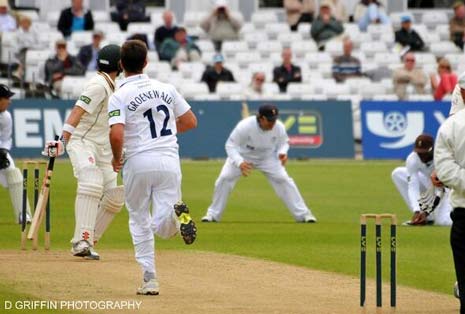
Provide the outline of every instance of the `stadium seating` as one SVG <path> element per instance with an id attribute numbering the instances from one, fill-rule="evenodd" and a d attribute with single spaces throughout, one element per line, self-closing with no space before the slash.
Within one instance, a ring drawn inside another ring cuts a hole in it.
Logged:
<path id="1" fill-rule="evenodd" d="M 435 10 L 431 10 L 423 13 L 421 22 L 427 26 L 428 27 L 432 28 L 439 24 L 447 24 L 449 21 L 449 19 L 444 11 Z"/>
<path id="2" fill-rule="evenodd" d="M 236 82 L 232 85 L 222 85 L 214 95 L 207 92 L 205 84 L 199 82 L 206 65 L 210 65 L 215 52 L 213 44 L 206 34 L 199 26 L 201 20 L 209 14 L 205 6 L 200 10 L 187 10 L 176 24 L 186 26 L 188 33 L 202 51 L 201 61 L 181 64 L 178 70 L 173 70 L 168 62 L 159 62 L 158 54 L 152 47 L 148 54 L 149 65 L 144 71 L 158 80 L 172 83 L 192 99 L 233 99 L 243 97 L 244 87 L 250 84 L 252 74 L 259 71 L 266 72 L 265 94 L 256 97 L 269 97 L 275 99 L 348 99 L 354 101 L 360 96 L 370 99 L 395 100 L 392 78 L 385 78 L 378 82 L 371 82 L 368 77 L 352 78 L 341 84 L 336 84 L 332 78 L 332 66 L 334 57 L 342 54 L 342 41 L 334 40 L 327 43 L 324 51 L 319 51 L 316 44 L 310 37 L 311 23 L 300 23 L 296 32 L 291 32 L 284 15 L 278 10 L 260 9 L 250 13 L 240 31 L 240 39 L 236 41 L 224 41 L 221 52 L 225 58 L 225 66 L 233 72 Z M 423 53 L 416 53 L 417 65 L 427 73 L 437 73 L 437 57 L 447 57 L 456 72 L 464 71 L 463 52 L 450 41 L 448 22 L 452 12 L 439 10 L 390 13 L 391 25 L 374 24 L 369 26 L 366 32 L 361 32 L 356 23 L 344 23 L 344 35 L 349 35 L 354 44 L 353 55 L 360 59 L 363 72 L 375 72 L 381 68 L 395 69 L 402 66 L 398 52 L 398 47 L 394 42 L 394 31 L 400 27 L 401 17 L 406 14 L 410 15 L 414 21 L 413 26 L 425 41 L 427 48 Z M 39 28 L 39 38 L 44 50 L 32 50 L 26 57 L 26 79 L 43 79 L 43 65 L 46 58 L 54 53 L 55 40 L 64 38 L 56 28 L 60 10 L 70 5 L 67 1 L 51 0 L 36 0 L 37 5 L 41 8 L 48 8 L 39 12 L 22 10 L 17 13 L 30 16 L 33 21 L 33 27 Z M 155 29 L 163 23 L 162 16 L 163 10 L 151 8 L 148 12 L 151 18 L 150 23 L 130 23 L 127 32 L 121 32 L 117 23 L 111 22 L 109 11 L 109 0 L 103 1 L 91 1 L 96 30 L 105 31 L 104 44 L 111 43 L 121 45 L 131 34 L 142 33 L 147 35 L 151 46 Z M 303 83 L 290 83 L 287 93 L 280 93 L 276 84 L 272 82 L 274 68 L 282 63 L 281 52 L 284 47 L 291 47 L 293 54 L 293 62 L 301 67 Z M 16 37 L 14 33 L 3 33 L 1 56 L 1 62 L 5 63 L 14 60 Z M 92 43 L 92 32 L 74 32 L 68 40 L 68 50 L 74 55 L 82 45 Z M 410 99 L 428 99 L 428 95 L 416 95 L 409 90 Z M 74 89 L 70 86 L 65 88 L 67 95 L 74 95 Z M 430 93 L 430 87 L 427 83 L 426 90 Z M 233 94 L 228 88 L 235 90 Z"/>
<path id="3" fill-rule="evenodd" d="M 75 47 L 79 48 L 85 45 L 92 43 L 92 31 L 82 31 L 78 32 L 73 32 L 71 35 L 71 42 L 73 42 Z"/>
<path id="4" fill-rule="evenodd" d="M 266 24 L 274 23 L 278 22 L 278 18 L 275 12 L 273 11 L 259 11 L 261 10 L 254 12 L 251 17 L 251 20 L 255 27 L 259 29 L 264 28 Z"/>
<path id="5" fill-rule="evenodd" d="M 217 94 L 219 95 L 221 99 L 228 100 L 233 100 L 238 98 L 243 100 L 244 96 L 244 87 L 243 85 L 239 83 L 229 82 L 218 82 L 216 89 Z"/>

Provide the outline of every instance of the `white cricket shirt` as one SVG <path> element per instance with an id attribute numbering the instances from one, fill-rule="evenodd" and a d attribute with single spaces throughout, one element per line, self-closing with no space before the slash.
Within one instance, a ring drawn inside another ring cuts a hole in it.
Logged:
<path id="1" fill-rule="evenodd" d="M 438 177 L 442 182 L 452 190 L 450 197 L 450 201 L 453 208 L 460 207 L 465 207 L 465 124 L 465 110 L 461 110 L 446 120 L 439 128 L 436 138 L 435 152 L 434 159 Z"/>
<path id="2" fill-rule="evenodd" d="M 113 94 L 114 88 L 114 83 L 106 73 L 102 72 L 98 72 L 85 86 L 83 91 L 74 105 L 81 107 L 86 112 L 82 117 L 73 134 L 70 140 L 77 139 L 86 139 L 94 142 L 100 145 L 109 145 L 109 133 L 107 113 L 108 109 L 108 99 Z"/>
<path id="3" fill-rule="evenodd" d="M 458 83 L 456 85 L 453 91 L 451 99 L 451 106 L 450 110 L 449 115 L 452 115 L 456 113 L 460 110 L 464 108 L 465 108 L 464 100 L 463 99 L 460 90 L 461 89 Z"/>
<path id="4" fill-rule="evenodd" d="M 234 165 L 239 166 L 244 160 L 250 162 L 259 162 L 269 158 L 276 158 L 278 154 L 286 154 L 289 148 L 287 135 L 284 124 L 280 120 L 277 120 L 272 130 L 266 131 L 262 130 L 259 125 L 256 116 L 251 116 L 240 121 L 232 131 L 227 141 L 225 146 L 228 157 L 232 160 Z"/>
<path id="5" fill-rule="evenodd" d="M 5 111 L 0 113 L 0 148 L 10 150 L 12 145 L 12 119 L 11 114 L 7 111 Z"/>
<path id="6" fill-rule="evenodd" d="M 120 124 L 124 124 L 124 146 L 126 159 L 141 152 L 160 152 L 170 154 L 178 154 L 176 118 L 186 113 L 191 107 L 186 101 L 177 91 L 173 85 L 164 83 L 150 79 L 145 73 L 124 78 L 119 84 L 119 88 L 110 98 L 108 109 L 109 125 Z"/>

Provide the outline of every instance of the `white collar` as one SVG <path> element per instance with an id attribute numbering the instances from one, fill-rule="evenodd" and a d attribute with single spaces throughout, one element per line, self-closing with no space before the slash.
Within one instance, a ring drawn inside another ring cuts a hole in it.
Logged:
<path id="1" fill-rule="evenodd" d="M 148 79 L 149 79 L 148 75 L 146 74 L 138 74 L 136 75 L 132 75 L 128 77 L 126 77 L 119 82 L 118 85 L 119 88 L 126 84 L 137 80 Z"/>

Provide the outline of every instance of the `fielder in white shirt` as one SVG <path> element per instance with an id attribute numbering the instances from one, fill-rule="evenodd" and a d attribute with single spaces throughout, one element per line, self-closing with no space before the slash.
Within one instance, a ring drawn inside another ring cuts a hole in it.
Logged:
<path id="1" fill-rule="evenodd" d="M 48 148 L 58 146 L 58 155 L 63 154 L 66 148 L 73 167 L 74 174 L 77 179 L 77 193 L 75 203 L 75 227 L 71 251 L 74 256 L 97 260 L 101 257 L 94 249 L 94 245 L 101 237 L 110 224 L 114 217 L 121 209 L 124 204 L 124 186 L 117 186 L 117 175 L 114 171 L 111 163 L 112 154 L 108 136 L 109 129 L 107 115 L 109 97 L 113 94 L 115 87 L 115 79 L 119 73 L 120 47 L 116 45 L 107 45 L 98 52 L 97 66 L 99 71 L 89 80 L 72 110 L 63 127 L 61 141 L 47 143 L 44 151 L 49 157 L 57 152 Z"/>
<path id="2" fill-rule="evenodd" d="M 129 213 L 129 227 L 135 249 L 135 256 L 142 269 L 144 281 L 136 294 L 149 295 L 157 295 L 159 291 L 154 258 L 154 233 L 163 238 L 171 238 L 179 232 L 186 244 L 192 244 L 196 237 L 196 227 L 189 214 L 188 207 L 181 201 L 181 173 L 176 134 L 197 127 L 197 120 L 189 105 L 173 86 L 151 79 L 142 72 L 147 63 L 147 48 L 144 43 L 138 40 L 129 40 L 121 48 L 121 63 L 126 77 L 120 84 L 119 88 L 110 99 L 108 111 L 110 128 L 110 141 L 113 153 L 112 165 L 115 171 L 121 171 L 125 188 L 126 207 Z"/>
<path id="3" fill-rule="evenodd" d="M 241 175 L 248 176 L 253 169 L 257 169 L 263 172 L 273 187 L 277 195 L 286 205 L 294 218 L 298 222 L 315 223 L 316 219 L 305 203 L 294 181 L 288 174 L 285 168 L 289 146 L 288 139 L 284 124 L 277 120 L 279 114 L 277 106 L 271 105 L 264 105 L 259 108 L 257 116 L 248 117 L 239 122 L 230 135 L 225 146 L 228 157 L 215 184 L 213 200 L 205 215 L 202 219 L 203 222 L 216 222 L 220 221 L 225 209 L 228 197 Z"/>
<path id="4" fill-rule="evenodd" d="M 23 176 L 18 168 L 16 168 L 13 160 L 9 152 L 12 145 L 12 119 L 11 115 L 7 110 L 11 102 L 10 98 L 15 94 L 5 85 L 0 83 L 0 185 L 1 185 L 9 190 L 11 201 L 13 206 L 16 223 L 17 222 L 21 223 L 22 197 Z M 31 222 L 31 215 L 29 205 L 27 202 L 27 222 Z"/>
<path id="5" fill-rule="evenodd" d="M 412 219 L 404 224 L 409 225 L 422 225 L 429 222 L 437 225 L 448 226 L 452 224 L 450 217 L 450 213 L 452 209 L 449 200 L 449 196 L 450 192 L 448 188 L 440 187 L 434 187 L 431 179 L 434 169 L 434 163 L 433 159 L 434 149 L 434 141 L 433 137 L 427 134 L 421 134 L 416 138 L 413 152 L 409 154 L 406 160 L 405 166 L 395 168 L 391 174 L 393 182 L 413 215 Z M 428 204 L 438 197 L 437 204 Z"/>

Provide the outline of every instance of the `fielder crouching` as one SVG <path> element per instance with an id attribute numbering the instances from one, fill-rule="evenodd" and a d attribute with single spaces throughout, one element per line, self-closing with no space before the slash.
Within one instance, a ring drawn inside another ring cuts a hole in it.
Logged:
<path id="1" fill-rule="evenodd" d="M 74 174 L 78 181 L 75 205 L 75 216 L 76 222 L 71 251 L 73 255 L 88 259 L 99 260 L 99 254 L 94 251 L 93 246 L 100 238 L 111 222 L 115 214 L 120 211 L 124 203 L 124 186 L 117 186 L 117 174 L 113 170 L 111 162 L 112 154 L 108 136 L 109 131 L 107 114 L 108 100 L 115 90 L 115 80 L 119 73 L 120 47 L 116 45 L 108 45 L 99 50 L 97 63 L 99 71 L 86 85 L 63 127 L 63 132 L 60 141 L 51 141 L 46 144 L 45 154 L 49 156 L 63 154 L 66 148 L 73 167 Z M 53 145 L 57 145 L 58 149 L 54 149 Z"/>
<path id="2" fill-rule="evenodd" d="M 416 138 L 413 150 L 406 159 L 405 166 L 395 168 L 392 172 L 391 176 L 394 184 L 413 215 L 411 220 L 404 222 L 404 225 L 420 225 L 433 224 L 443 226 L 449 226 L 453 223 L 450 218 L 451 206 L 449 200 L 450 191 L 436 178 L 434 168 L 434 139 L 431 135 L 425 134 L 421 134 Z"/>

